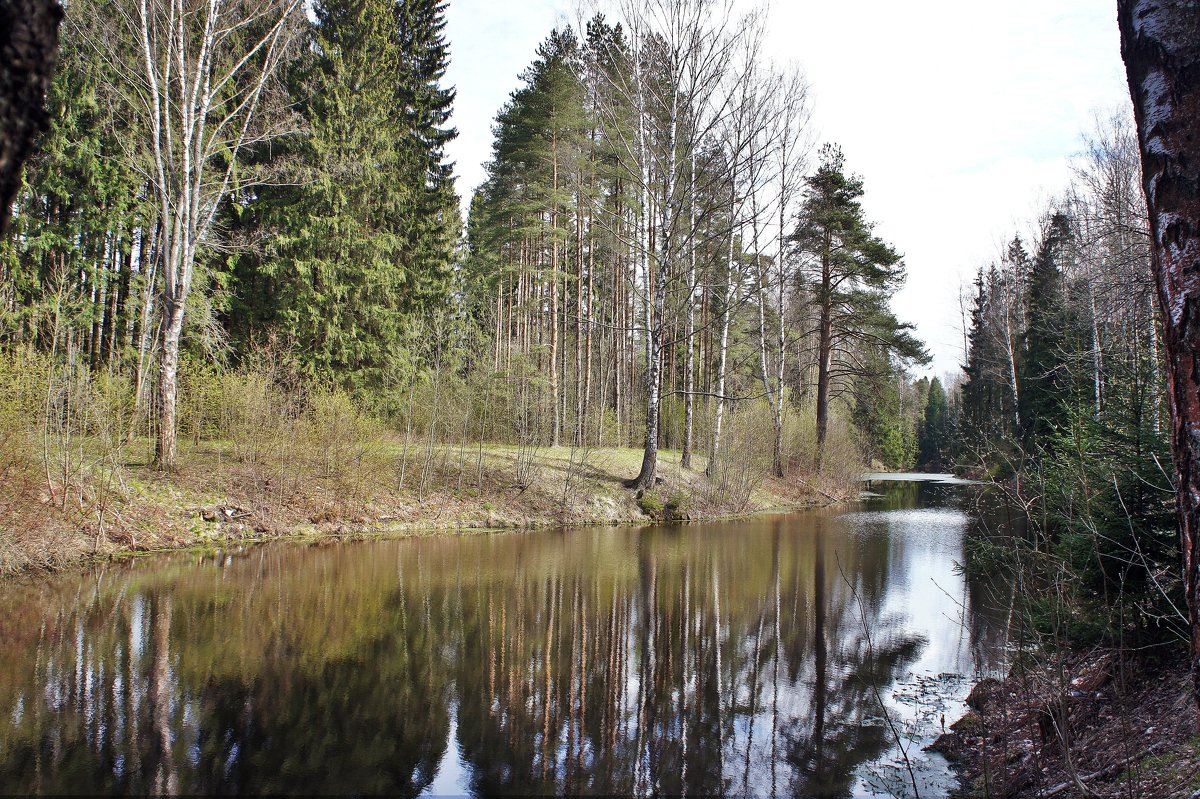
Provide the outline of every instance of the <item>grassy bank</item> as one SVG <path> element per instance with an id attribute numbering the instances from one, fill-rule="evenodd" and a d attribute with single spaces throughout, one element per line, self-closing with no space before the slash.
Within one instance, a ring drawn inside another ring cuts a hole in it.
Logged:
<path id="1" fill-rule="evenodd" d="M 637 470 L 642 452 L 631 448 L 539 448 L 496 445 L 422 445 L 387 432 L 368 440 L 345 440 L 296 458 L 276 451 L 249 455 L 237 442 L 221 441 L 186 444 L 180 470 L 167 476 L 152 466 L 148 441 L 138 440 L 122 448 L 115 460 L 94 441 L 80 442 L 65 481 L 30 470 L 10 471 L 0 503 L 0 574 L 59 569 L 84 562 L 136 553 L 294 536 L 337 537 L 370 534 L 401 534 L 557 526 L 648 523 L 668 519 L 708 519 L 830 502 L 848 496 L 851 485 L 843 478 L 794 475 L 779 481 L 755 473 L 752 486 L 725 473 L 716 479 L 705 477 L 706 459 L 697 457 L 690 471 L 680 468 L 678 451 L 660 452 L 661 485 L 639 497 L 622 485 Z"/>
<path id="2" fill-rule="evenodd" d="M 0 356 L 0 575 L 57 568 L 120 554 L 297 535 L 323 536 L 424 531 L 634 523 L 671 519 L 708 519 L 833 501 L 849 495 L 863 459 L 849 425 L 840 414 L 832 420 L 820 477 L 804 472 L 815 456 L 815 423 L 810 411 L 788 411 L 784 429 L 786 479 L 772 480 L 771 414 L 764 400 L 746 401 L 726 409 L 720 459 L 710 467 L 705 456 L 694 456 L 691 469 L 680 468 L 680 452 L 667 448 L 659 453 L 659 485 L 637 496 L 623 485 L 639 471 L 642 449 L 623 446 L 637 439 L 638 419 L 616 424 L 605 411 L 585 418 L 577 431 L 587 446 L 553 448 L 545 388 L 536 379 L 514 385 L 502 375 L 490 377 L 482 389 L 447 372 L 376 397 L 352 397 L 334 387 L 309 381 L 266 356 L 235 370 L 191 361 L 181 373 L 178 466 L 168 474 L 155 468 L 149 388 L 126 377 L 26 349 Z M 710 441 L 712 433 L 697 421 L 696 441 Z M 565 423 L 560 436 L 573 438 L 574 425 Z"/>

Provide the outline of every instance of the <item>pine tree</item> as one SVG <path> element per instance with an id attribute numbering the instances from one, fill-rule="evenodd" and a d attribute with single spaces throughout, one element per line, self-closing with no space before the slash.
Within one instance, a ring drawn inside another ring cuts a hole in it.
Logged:
<path id="1" fill-rule="evenodd" d="M 889 296 L 902 285 L 905 275 L 901 256 L 895 249 L 872 233 L 859 201 L 864 192 L 862 178 L 844 173 L 844 157 L 839 147 L 826 144 L 822 149 L 820 167 L 809 178 L 793 241 L 809 258 L 802 270 L 812 296 L 817 321 L 818 373 L 816 402 L 817 440 L 816 464 L 819 468 L 828 428 L 831 396 L 840 385 L 862 371 L 851 358 L 842 357 L 849 351 L 867 345 L 878 345 L 905 360 L 924 360 L 928 358 L 921 344 L 911 335 L 911 325 L 900 323 L 888 307 Z"/>
<path id="2" fill-rule="evenodd" d="M 555 30 L 538 48 L 536 60 L 521 75 L 522 84 L 497 116 L 489 178 L 472 204 L 472 256 L 476 267 L 501 264 L 510 296 L 496 299 L 518 313 L 516 343 L 524 355 L 534 357 L 547 377 L 550 396 L 548 443 L 557 446 L 566 424 L 566 346 L 570 294 L 581 297 L 580 272 L 583 175 L 588 152 L 585 135 L 590 126 L 581 79 L 581 49 L 571 28 Z M 511 290 L 515 272 L 516 295 Z M 493 281 L 499 291 L 500 277 Z"/>

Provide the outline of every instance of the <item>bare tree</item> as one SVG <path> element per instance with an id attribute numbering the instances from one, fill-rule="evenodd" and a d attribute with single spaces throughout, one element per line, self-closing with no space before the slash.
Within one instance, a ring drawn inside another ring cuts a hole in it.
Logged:
<path id="1" fill-rule="evenodd" d="M 634 181 L 640 196 L 634 247 L 644 285 L 647 371 L 646 382 L 646 425 L 643 460 L 638 474 L 629 484 L 637 489 L 651 487 L 656 480 L 667 296 L 672 281 L 689 274 L 675 262 L 690 249 L 690 240 L 695 234 L 694 215 L 690 213 L 689 174 L 695 154 L 725 111 L 715 97 L 735 35 L 730 0 L 653 0 L 647 4 L 624 2 L 621 11 L 628 27 L 632 62 L 625 85 L 615 87 L 623 102 L 635 109 L 637 127 L 619 144 L 623 170 Z"/>
<path id="2" fill-rule="evenodd" d="M 45 101 L 58 57 L 58 29 L 63 10 L 54 0 L 0 0 L 0 233 L 7 229 L 12 204 L 20 184 L 22 166 L 33 151 L 36 138 L 49 124 Z"/>
<path id="3" fill-rule="evenodd" d="M 1088 292 L 1087 303 L 1091 321 L 1093 384 L 1096 408 L 1106 403 L 1110 380 L 1104 357 L 1126 359 L 1145 365 L 1151 386 L 1159 386 L 1159 337 L 1153 273 L 1150 268 L 1150 234 L 1145 195 L 1142 189 L 1140 154 L 1131 108 L 1106 116 L 1098 117 L 1094 130 L 1086 137 L 1087 149 L 1075 160 L 1073 184 L 1068 195 L 1071 213 L 1080 229 L 1079 239 L 1080 257 L 1076 260 L 1077 282 Z M 1157 431 L 1160 417 L 1156 394 L 1151 412 L 1152 423 Z"/>
<path id="4" fill-rule="evenodd" d="M 162 281 L 156 462 L 166 470 L 176 463 L 176 398 L 180 340 L 188 295 L 192 287 L 198 250 L 209 238 L 221 203 L 239 184 L 236 171 L 239 153 L 249 145 L 264 142 L 283 131 L 274 123 L 280 110 L 268 90 L 303 22 L 302 0 L 116 0 L 111 7 L 119 28 L 119 42 L 129 42 L 130 51 L 93 41 L 98 54 L 109 58 L 134 106 L 144 115 L 147 130 L 148 176 L 159 218 L 158 265 Z"/>
<path id="5" fill-rule="evenodd" d="M 1117 0 L 1122 49 L 1134 106 L 1142 159 L 1143 184 L 1150 216 L 1152 242 L 1151 265 L 1156 279 L 1166 357 L 1172 424 L 1172 437 L 1185 596 L 1189 609 L 1195 701 L 1200 710 L 1200 8 L 1195 0 Z"/>
<path id="6" fill-rule="evenodd" d="M 759 24 L 749 27 L 740 42 L 734 67 L 727 75 L 728 87 L 726 91 L 728 109 L 717 132 L 718 140 L 727 173 L 728 196 L 726 210 L 728 218 L 725 273 L 720 286 L 714 422 L 708 469 L 709 477 L 713 476 L 720 456 L 726 406 L 726 388 L 729 335 L 733 312 L 740 303 L 741 271 L 738 262 L 738 235 L 747 222 L 747 197 L 754 189 L 746 177 L 755 158 L 754 146 L 757 128 L 764 115 L 756 113 L 760 75 L 757 55 L 762 43 L 763 27 Z"/>
<path id="7" fill-rule="evenodd" d="M 696 326 L 695 299 L 697 287 L 697 251 L 699 244 L 698 236 L 693 235 L 688 248 L 688 261 L 687 294 L 685 302 L 685 325 L 684 340 L 686 347 L 684 370 L 684 430 L 680 463 L 683 469 L 692 469 L 695 392 L 695 342 Z M 697 158 L 693 150 L 689 172 L 689 230 L 695 231 L 697 225 L 696 180 Z"/>
<path id="8" fill-rule="evenodd" d="M 759 269 L 758 308 L 761 375 L 765 393 L 773 413 L 774 437 L 772 474 L 777 477 L 784 477 L 783 441 L 784 383 L 789 334 L 786 318 L 786 298 L 791 276 L 787 224 L 804 182 L 802 174 L 809 146 L 807 84 L 799 70 L 793 68 L 790 72 L 774 77 L 766 109 L 769 117 L 765 130 L 767 141 L 763 154 L 771 171 L 766 192 L 765 219 L 755 213 L 753 222 L 755 259 Z M 776 228 L 772 237 L 773 251 L 764 255 L 760 248 L 759 222 Z M 767 318 L 769 305 L 775 318 L 774 342 L 767 340 Z"/>

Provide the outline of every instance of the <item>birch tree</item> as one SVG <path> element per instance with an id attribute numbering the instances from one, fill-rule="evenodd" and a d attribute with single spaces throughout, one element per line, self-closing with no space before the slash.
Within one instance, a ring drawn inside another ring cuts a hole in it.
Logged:
<path id="1" fill-rule="evenodd" d="M 239 154 L 249 146 L 263 143 L 285 131 L 280 122 L 282 109 L 271 93 L 272 82 L 285 60 L 303 22 L 302 0 L 116 0 L 111 6 L 122 42 L 129 42 L 131 51 L 106 49 L 104 42 L 94 42 L 99 54 L 108 56 L 148 130 L 148 178 L 159 220 L 160 334 L 156 461 L 161 469 L 172 470 L 176 462 L 176 404 L 179 349 L 186 304 L 193 284 L 197 254 L 213 233 L 213 223 L 221 204 L 235 188 L 246 187 L 237 170 Z"/>
<path id="2" fill-rule="evenodd" d="M 721 451 L 724 418 L 727 405 L 726 388 L 730 327 L 734 311 L 740 304 L 741 279 L 739 236 L 747 221 L 745 211 L 748 196 L 753 190 L 746 176 L 755 158 L 753 147 L 762 117 L 756 110 L 759 106 L 761 73 L 756 55 L 762 43 L 762 29 L 760 25 L 747 30 L 740 41 L 734 68 L 729 71 L 726 93 L 728 108 L 718 129 L 717 137 L 727 171 L 727 204 L 728 226 L 725 245 L 725 268 L 718 295 L 719 312 L 713 432 L 709 456 L 708 475 L 712 476 Z"/>
<path id="3" fill-rule="evenodd" d="M 772 474 L 777 477 L 784 477 L 783 434 L 786 356 L 790 339 L 786 316 L 786 298 L 791 276 L 787 221 L 795 211 L 794 204 L 803 183 L 802 173 L 808 146 L 807 126 L 808 118 L 807 85 L 801 73 L 793 68 L 790 73 L 774 76 L 769 84 L 770 96 L 765 108 L 768 115 L 763 156 L 767 178 L 756 192 L 765 194 L 767 198 L 762 214 L 755 213 L 753 222 L 755 259 L 759 271 L 757 296 L 759 331 L 760 371 L 765 393 L 772 410 L 774 433 Z M 769 243 L 760 240 L 759 226 L 774 229 Z M 768 337 L 768 315 L 773 317 L 774 329 Z"/>
<path id="4" fill-rule="evenodd" d="M 629 486 L 643 490 L 656 482 L 667 293 L 672 283 L 688 273 L 677 264 L 696 233 L 690 212 L 689 175 L 694 155 L 726 111 L 717 99 L 719 83 L 738 33 L 729 0 L 653 0 L 646 5 L 625 3 L 621 12 L 628 25 L 632 66 L 618 93 L 636 110 L 636 129 L 621 143 L 623 167 L 641 192 L 634 245 L 644 283 L 646 367 L 646 423 L 642 465 Z"/>
<path id="5" fill-rule="evenodd" d="M 1171 413 L 1176 492 L 1185 597 L 1189 608 L 1194 696 L 1200 710 L 1200 16 L 1195 0 L 1117 0 L 1121 45 L 1133 101 L 1142 160 L 1143 186 L 1149 210 L 1152 242 L 1151 265 L 1156 280 L 1165 351 Z"/>

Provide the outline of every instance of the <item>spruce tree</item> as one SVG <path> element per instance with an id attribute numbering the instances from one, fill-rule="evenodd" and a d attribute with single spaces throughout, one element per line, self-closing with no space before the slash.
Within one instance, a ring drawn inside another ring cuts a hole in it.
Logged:
<path id="1" fill-rule="evenodd" d="M 10 235 L 0 245 L 0 340 L 23 340 L 49 349 L 71 337 L 71 344 L 86 352 L 92 364 L 122 359 L 135 308 L 128 295 L 138 289 L 129 257 L 135 236 L 144 235 L 149 213 L 136 163 L 139 153 L 136 141 L 128 142 L 122 112 L 107 88 L 113 79 L 104 61 L 92 57 L 77 23 L 66 26 L 60 61 L 46 99 L 53 123 L 39 141 L 38 151 L 28 162 L 16 205 L 18 209 Z M 96 10 L 85 3 L 76 10 L 83 15 Z"/>
<path id="2" fill-rule="evenodd" d="M 1071 385 L 1065 354 L 1067 349 L 1068 319 L 1062 276 L 1062 266 L 1067 256 L 1072 234 L 1069 217 L 1056 211 L 1047 223 L 1037 252 L 1031 263 L 1024 282 L 1025 326 L 1020 369 L 1022 435 L 1026 448 L 1033 449 L 1050 446 L 1050 436 L 1062 427 L 1065 421 L 1065 401 Z"/>
<path id="3" fill-rule="evenodd" d="M 447 0 L 402 0 L 396 4 L 398 45 L 401 64 L 400 78 L 393 109 L 402 116 L 407 133 L 404 150 L 407 191 L 402 198 L 410 200 L 410 206 L 400 219 L 406 226 L 405 266 L 408 272 L 421 275 L 421 287 L 409 300 L 412 305 L 425 305 L 444 296 L 454 259 L 454 252 L 461 225 L 458 197 L 454 188 L 452 163 L 446 160 L 445 146 L 458 135 L 449 124 L 455 93 L 453 89 L 441 86 L 450 60 L 445 33 Z"/>
<path id="4" fill-rule="evenodd" d="M 314 6 L 309 53 L 292 69 L 291 86 L 305 130 L 292 140 L 280 159 L 293 179 L 260 194 L 250 204 L 251 224 L 269 234 L 265 257 L 237 267 L 235 292 L 248 307 L 230 317 L 244 316 L 284 340 L 307 373 L 358 390 L 376 390 L 413 365 L 406 353 L 415 313 L 446 298 L 459 222 L 450 166 L 445 160 L 444 146 L 456 133 L 446 125 L 454 92 L 440 88 L 448 58 L 443 33 L 445 4 L 426 0 L 324 0 Z"/>
<path id="5" fill-rule="evenodd" d="M 862 443 L 868 462 L 879 461 L 885 468 L 905 470 L 912 467 L 916 456 L 916 430 L 909 409 L 911 405 L 910 392 L 920 392 L 920 382 L 911 388 L 903 369 L 893 362 L 887 350 L 881 347 L 864 347 L 860 353 L 865 372 L 854 381 L 852 392 L 853 406 L 852 419 L 862 438 Z"/>
<path id="6" fill-rule="evenodd" d="M 968 333 L 966 361 L 963 367 L 966 379 L 961 388 L 963 420 L 965 430 L 974 435 L 988 441 L 996 416 L 993 398 L 994 386 L 990 368 L 990 332 L 987 328 L 987 308 L 989 299 L 982 269 L 977 274 L 975 282 L 976 291 L 973 299 Z"/>
<path id="7" fill-rule="evenodd" d="M 49 125 L 45 101 L 58 58 L 58 28 L 64 11 L 54 0 L 21 0 L 0 5 L 0 50 L 5 58 L 0 82 L 0 233 L 7 231 L 12 202 L 21 184 L 22 165 L 33 152 L 37 138 Z"/>
<path id="8" fill-rule="evenodd" d="M 924 413 L 923 422 L 918 444 L 919 448 L 918 464 L 922 469 L 937 470 L 945 467 L 950 443 L 949 428 L 949 408 L 946 394 L 939 379 L 934 377 L 930 383 Z"/>

